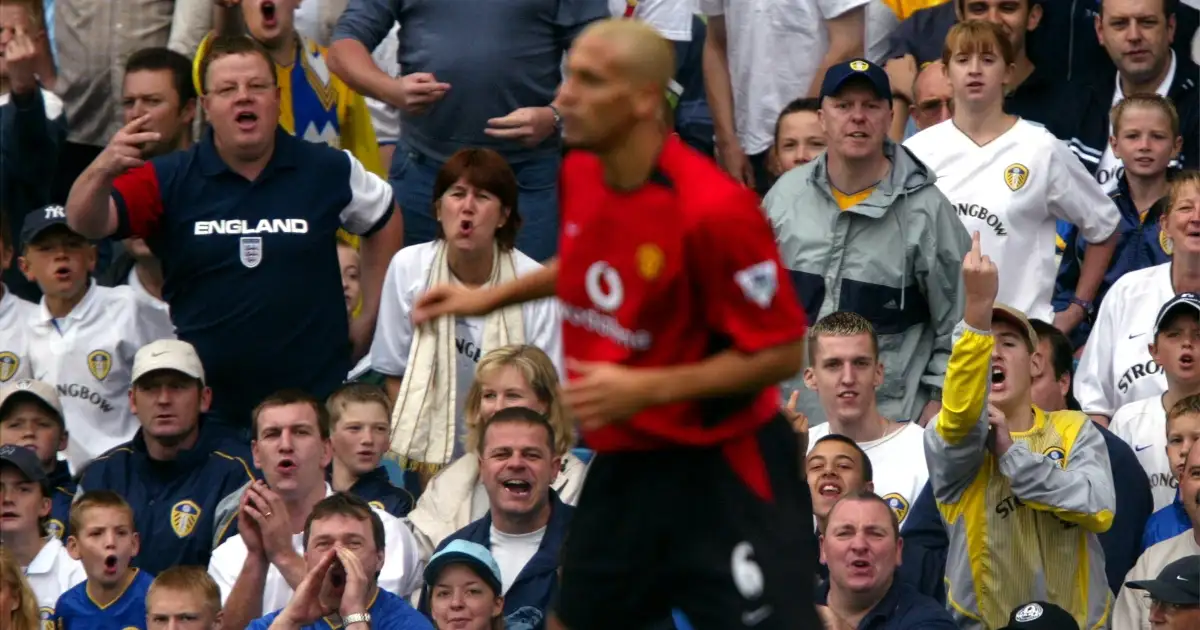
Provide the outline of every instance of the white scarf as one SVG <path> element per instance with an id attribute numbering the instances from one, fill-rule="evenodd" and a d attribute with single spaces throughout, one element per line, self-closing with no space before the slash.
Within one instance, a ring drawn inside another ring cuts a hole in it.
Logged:
<path id="1" fill-rule="evenodd" d="M 419 326 L 414 331 L 408 361 L 392 417 L 392 450 L 398 454 L 403 465 L 410 467 L 425 467 L 435 470 L 451 462 L 457 442 L 464 437 L 456 435 L 457 377 L 455 316 L 444 316 Z M 517 304 L 494 311 L 485 316 L 481 353 L 525 341 L 522 305 Z M 440 240 L 437 244 L 425 288 L 458 282 L 449 269 L 446 241 Z M 488 288 L 516 279 L 515 259 L 511 251 L 504 252 L 494 245 L 492 273 L 484 287 Z"/>

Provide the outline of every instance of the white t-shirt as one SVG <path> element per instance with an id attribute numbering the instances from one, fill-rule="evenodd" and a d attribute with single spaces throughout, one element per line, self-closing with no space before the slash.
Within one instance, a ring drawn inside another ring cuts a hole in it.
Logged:
<path id="1" fill-rule="evenodd" d="M 378 578 L 378 586 L 382 589 L 406 598 L 421 588 L 423 581 L 422 574 L 425 563 L 420 557 L 418 544 L 412 533 L 402 521 L 380 509 L 371 507 L 381 519 L 384 527 L 385 537 L 384 563 Z M 243 539 L 239 534 L 228 539 L 213 551 L 208 568 L 208 572 L 220 589 L 222 605 L 226 602 L 246 560 L 247 552 Z M 264 614 L 283 609 L 292 597 L 293 591 L 277 568 L 272 565 L 268 571 L 264 588 L 262 608 Z M 293 547 L 298 554 L 304 555 L 303 532 L 292 536 Z M 326 497 L 333 494 L 332 488 L 326 484 Z"/>
<path id="2" fill-rule="evenodd" d="M 851 10 L 865 6 L 869 0 L 698 0 L 698 11 L 708 16 L 724 16 L 727 36 L 727 58 L 731 84 L 735 126 L 741 146 L 747 155 L 759 154 L 771 146 L 777 117 L 787 103 L 808 93 L 820 61 L 828 50 L 829 44 L 825 21 L 836 18 Z"/>
<path id="3" fill-rule="evenodd" d="M 1123 163 L 1114 155 L 1111 144 L 1106 141 L 1104 150 L 1098 161 L 1098 165 L 1094 174 L 1096 181 L 1102 186 L 1106 193 L 1110 193 L 1116 190 L 1120 176 L 1123 172 Z M 1166 98 L 1176 71 L 1176 60 L 1175 53 L 1171 50 L 1171 59 L 1168 71 L 1163 80 L 1157 88 L 1155 93 Z M 1125 98 L 1121 84 L 1120 77 L 1118 73 L 1112 101 L 1114 107 Z M 1095 156 L 1080 152 L 1080 157 L 1085 160 L 1095 162 Z M 1113 136 L 1110 118 L 1109 131 L 1109 137 Z M 1176 160 L 1171 164 L 1177 164 Z"/>
<path id="4" fill-rule="evenodd" d="M 1 286 L 4 294 L 0 298 L 0 385 L 31 377 L 32 372 L 29 366 L 29 340 L 30 336 L 29 321 L 38 310 L 37 305 L 19 298 L 9 292 L 6 287 Z"/>
<path id="5" fill-rule="evenodd" d="M 1120 212 L 1065 145 L 1041 126 L 1021 119 L 1005 133 L 981 147 L 959 129 L 950 119 L 913 135 L 903 144 L 937 174 L 936 185 L 955 207 L 968 233 L 980 231 L 982 251 L 994 261 L 1001 273 L 997 301 L 1013 307 L 1034 318 L 1052 322 L 1054 313 L 1051 303 L 1056 280 L 1056 218 L 1076 224 L 1089 243 L 1101 242 L 1111 235 L 1120 223 Z"/>
<path id="6" fill-rule="evenodd" d="M 1162 369 L 1151 357 L 1147 346 L 1153 342 L 1155 320 L 1161 307 L 1174 296 L 1169 263 L 1129 272 L 1117 280 L 1110 288 L 1101 305 L 1087 344 L 1078 364 L 1074 381 L 1074 393 L 1083 411 L 1088 414 L 1111 417 L 1121 406 L 1166 392 L 1167 383 Z"/>
<path id="7" fill-rule="evenodd" d="M 60 596 L 68 590 L 87 579 L 81 562 L 70 557 L 62 542 L 51 535 L 25 571 L 26 578 L 37 600 L 40 616 L 44 622 L 53 618 L 56 604 Z"/>
<path id="8" fill-rule="evenodd" d="M 693 4 L 691 0 L 637 0 L 635 11 L 632 17 L 646 22 L 655 27 L 663 37 L 672 41 L 685 42 L 692 41 Z M 616 17 L 623 17 L 628 4 L 626 0 L 608 0 L 611 14 Z"/>
<path id="9" fill-rule="evenodd" d="M 1166 451 L 1166 411 L 1163 407 L 1161 394 L 1123 405 L 1111 418 L 1109 430 L 1129 445 L 1148 476 L 1154 500 L 1154 511 L 1172 504 L 1179 482 L 1174 478 Z"/>
<path id="10" fill-rule="evenodd" d="M 370 353 L 372 369 L 386 376 L 402 377 L 406 368 L 413 337 L 411 314 L 413 304 L 427 286 L 436 248 L 435 241 L 407 247 L 396 253 L 389 265 L 382 290 L 377 327 Z M 457 435 L 466 436 L 462 411 L 479 359 L 488 349 L 482 349 L 485 317 L 455 318 L 456 356 L 456 401 Z M 543 350 L 562 371 L 561 321 L 556 301 L 548 299 L 522 304 L 526 342 Z M 540 264 L 518 251 L 513 251 L 517 276 L 528 274 L 541 268 Z M 456 444 L 453 456 L 457 458 L 463 454 L 464 444 L 460 441 Z"/>
<path id="11" fill-rule="evenodd" d="M 901 428 L 877 440 L 857 443 L 870 458 L 875 493 L 886 500 L 893 510 L 902 525 L 913 503 L 920 494 L 929 478 L 923 442 L 923 429 L 919 424 L 905 422 Z M 809 429 L 809 453 L 818 440 L 830 433 L 830 423 L 824 423 Z"/>
<path id="12" fill-rule="evenodd" d="M 499 567 L 502 584 L 502 594 L 506 594 L 525 566 L 534 556 L 538 550 L 546 532 L 546 526 L 528 534 L 511 535 L 500 531 L 493 525 L 490 529 L 490 536 L 491 552 Z"/>
<path id="13" fill-rule="evenodd" d="M 173 325 L 167 312 L 140 296 L 130 286 L 100 287 L 93 282 L 81 302 L 65 317 L 53 319 L 44 302 L 28 319 L 31 330 L 29 348 L 31 368 L 35 379 L 55 385 L 62 402 L 67 429 L 70 433 L 66 459 L 74 472 L 102 453 L 131 439 L 139 426 L 136 416 L 130 412 L 128 396 L 134 355 L 142 346 L 159 339 L 175 338 Z"/>

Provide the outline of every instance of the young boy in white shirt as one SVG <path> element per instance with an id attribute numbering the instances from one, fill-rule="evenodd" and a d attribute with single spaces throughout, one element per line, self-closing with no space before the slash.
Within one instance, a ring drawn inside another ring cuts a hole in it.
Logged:
<path id="1" fill-rule="evenodd" d="M 36 282 L 44 293 L 39 308 L 29 319 L 29 355 L 34 378 L 58 386 L 70 435 L 66 458 L 75 471 L 100 454 L 132 438 L 140 424 L 129 408 L 130 373 L 136 351 L 144 345 L 161 338 L 174 338 L 174 328 L 167 313 L 126 286 L 111 288 L 97 286 L 91 277 L 97 259 L 94 247 L 82 236 L 68 229 L 64 208 L 50 205 L 27 216 L 22 230 L 20 268 L 29 280 Z"/>
<path id="2" fill-rule="evenodd" d="M 1154 510 L 1161 510 L 1174 502 L 1178 485 L 1167 451 L 1167 412 L 1183 399 L 1200 393 L 1200 295 L 1183 292 L 1163 305 L 1155 321 L 1154 335 L 1149 346 L 1151 356 L 1164 372 L 1168 391 L 1121 406 L 1113 416 L 1108 429 L 1131 446 L 1149 478 L 1154 500 Z"/>
<path id="3" fill-rule="evenodd" d="M 48 480 L 34 452 L 24 447 L 9 444 L 0 446 L 0 513 L 6 517 L 0 519 L 0 535 L 4 546 L 22 568 L 36 598 L 44 628 L 54 618 L 56 602 L 62 594 L 86 579 L 82 565 L 71 557 L 61 542 L 47 531 L 46 525 L 51 509 Z"/>

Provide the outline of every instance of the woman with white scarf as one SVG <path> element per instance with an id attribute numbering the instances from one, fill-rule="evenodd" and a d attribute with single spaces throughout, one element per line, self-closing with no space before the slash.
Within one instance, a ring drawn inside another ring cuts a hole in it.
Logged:
<path id="1" fill-rule="evenodd" d="M 571 452 L 576 440 L 575 430 L 558 395 L 559 375 L 554 365 L 544 352 L 530 345 L 513 345 L 490 351 L 479 363 L 473 384 L 466 398 L 465 407 L 467 453 L 433 477 L 408 517 L 425 558 L 448 536 L 488 513 L 490 507 L 488 493 L 479 478 L 479 456 L 484 422 L 499 410 L 510 407 L 525 407 L 545 415 L 555 434 L 555 455 L 562 458 L 562 466 L 551 486 L 562 502 L 573 505 L 577 502 L 588 466 Z"/>
<path id="2" fill-rule="evenodd" d="M 477 288 L 502 283 L 540 268 L 540 264 L 513 248 L 521 220 L 517 207 L 518 181 L 506 161 L 497 152 L 485 149 L 463 149 L 446 161 L 433 183 L 434 215 L 439 223 L 437 240 L 404 248 L 393 257 L 384 282 L 376 332 L 370 354 L 372 368 L 385 376 L 385 387 L 395 404 L 392 421 L 392 448 L 404 466 L 421 471 L 425 478 L 465 453 L 463 408 L 479 359 L 489 350 L 512 344 L 531 344 L 541 349 L 561 366 L 561 326 L 556 301 L 542 300 L 499 310 L 482 317 L 442 317 L 414 329 L 410 316 L 413 303 L 428 287 L 454 282 Z"/>

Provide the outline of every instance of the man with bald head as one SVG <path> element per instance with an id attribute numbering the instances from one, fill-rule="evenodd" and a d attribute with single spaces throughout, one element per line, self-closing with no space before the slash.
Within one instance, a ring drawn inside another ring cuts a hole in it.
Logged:
<path id="1" fill-rule="evenodd" d="M 949 119 L 953 115 L 952 87 L 946 73 L 944 64 L 940 61 L 934 61 L 925 65 L 919 72 L 913 86 L 914 105 L 909 112 L 918 130 L 922 130 Z"/>
<path id="2" fill-rule="evenodd" d="M 774 239 L 754 195 L 709 160 L 669 134 L 662 122 L 663 92 L 674 71 L 672 47 L 651 27 L 633 20 L 607 20 L 591 25 L 572 45 L 557 103 L 563 117 L 564 140 L 575 149 L 565 158 L 560 181 L 562 234 L 559 255 L 540 271 L 495 287 L 468 289 L 456 284 L 431 288 L 418 302 L 413 315 L 416 325 L 444 315 L 477 315 L 532 299 L 557 296 L 563 306 L 563 340 L 569 378 L 564 395 L 595 455 L 562 552 L 562 586 L 557 613 L 548 627 L 584 630 L 650 626 L 680 608 L 698 630 L 812 628 L 817 622 L 811 598 L 815 559 L 809 491 L 797 474 L 800 454 L 789 423 L 779 415 L 777 382 L 797 372 L 803 360 L 805 316 L 780 265 Z M 612 519 L 614 513 L 636 514 L 635 518 Z"/>

